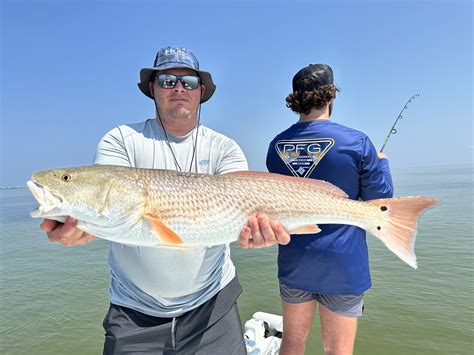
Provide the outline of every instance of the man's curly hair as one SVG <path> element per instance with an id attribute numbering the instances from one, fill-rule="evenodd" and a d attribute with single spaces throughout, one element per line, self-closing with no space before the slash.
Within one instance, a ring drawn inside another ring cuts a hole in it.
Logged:
<path id="1" fill-rule="evenodd" d="M 307 115 L 314 108 L 319 109 L 323 108 L 326 104 L 336 98 L 336 93 L 341 90 L 334 85 L 330 84 L 322 86 L 315 90 L 311 91 L 298 91 L 294 92 L 287 96 L 286 101 L 287 102 L 286 106 L 294 112 Z"/>

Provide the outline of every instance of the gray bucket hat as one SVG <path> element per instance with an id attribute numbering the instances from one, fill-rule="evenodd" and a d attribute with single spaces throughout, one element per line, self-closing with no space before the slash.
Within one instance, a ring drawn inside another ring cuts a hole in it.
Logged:
<path id="1" fill-rule="evenodd" d="M 188 49 L 181 47 L 167 47 L 161 49 L 158 51 L 152 68 L 142 68 L 140 71 L 140 81 L 138 84 L 139 89 L 149 98 L 153 99 L 149 87 L 149 83 L 152 79 L 152 75 L 157 71 L 173 68 L 189 68 L 196 71 L 201 79 L 201 83 L 205 86 L 204 94 L 201 100 L 201 103 L 205 102 L 210 99 L 215 91 L 216 87 L 209 72 L 199 70 L 199 62 L 193 53 Z"/>

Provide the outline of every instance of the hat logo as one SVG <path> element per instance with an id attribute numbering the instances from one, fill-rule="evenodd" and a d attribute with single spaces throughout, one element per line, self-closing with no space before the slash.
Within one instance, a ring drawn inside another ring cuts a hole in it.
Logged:
<path id="1" fill-rule="evenodd" d="M 320 138 L 316 139 L 290 140 L 280 140 L 275 143 L 275 148 L 278 154 L 289 170 L 294 176 L 306 178 L 311 174 L 322 159 L 334 144 L 334 139 L 330 138 Z"/>
<path id="2" fill-rule="evenodd" d="M 154 67 L 162 69 L 167 69 L 182 66 L 189 67 L 199 71 L 199 63 L 197 59 L 191 51 L 183 47 L 168 47 L 160 50 L 157 54 L 154 63 Z"/>
<path id="3" fill-rule="evenodd" d="M 184 49 L 178 48 L 167 48 L 164 50 L 164 54 L 166 55 L 170 55 L 175 54 L 182 55 L 186 54 L 186 52 L 182 50 Z"/>

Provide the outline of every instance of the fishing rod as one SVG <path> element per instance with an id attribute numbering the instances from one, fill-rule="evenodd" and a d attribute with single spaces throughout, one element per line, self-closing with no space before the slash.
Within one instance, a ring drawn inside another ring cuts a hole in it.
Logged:
<path id="1" fill-rule="evenodd" d="M 395 128 L 396 125 L 399 120 L 403 118 L 402 114 L 407 108 L 408 104 L 410 104 L 415 98 L 419 96 L 418 92 L 417 94 L 414 95 L 410 97 L 410 98 L 404 106 L 400 112 L 391 129 L 388 134 L 382 147 L 380 151 L 382 153 L 391 135 L 397 133 L 397 131 Z"/>

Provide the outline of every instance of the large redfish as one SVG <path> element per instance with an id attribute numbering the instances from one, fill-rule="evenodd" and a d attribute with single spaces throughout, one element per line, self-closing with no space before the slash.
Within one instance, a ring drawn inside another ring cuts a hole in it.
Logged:
<path id="1" fill-rule="evenodd" d="M 214 175 L 187 173 L 165 170 L 144 169 L 116 166 L 97 165 L 53 170 L 35 173 L 27 184 L 40 205 L 30 216 L 63 221 L 67 215 L 79 220 L 78 227 L 89 234 L 115 242 L 144 246 L 175 246 L 184 247 L 209 246 L 236 241 L 249 216 L 257 212 L 267 213 L 270 218 L 278 220 L 292 234 L 315 233 L 319 231 L 318 224 L 350 224 L 364 229 L 379 239 L 393 252 L 412 267 L 416 268 L 416 257 L 414 253 L 414 243 L 418 218 L 425 209 L 436 204 L 435 200 L 422 196 L 372 200 L 367 202 L 350 200 L 341 189 L 324 181 L 291 177 L 276 174 L 257 172 L 239 172 L 222 175 Z"/>

